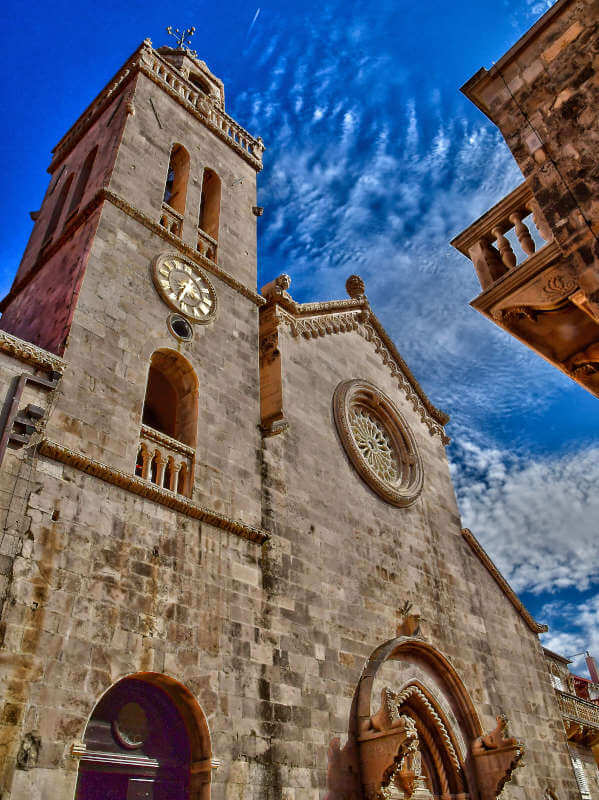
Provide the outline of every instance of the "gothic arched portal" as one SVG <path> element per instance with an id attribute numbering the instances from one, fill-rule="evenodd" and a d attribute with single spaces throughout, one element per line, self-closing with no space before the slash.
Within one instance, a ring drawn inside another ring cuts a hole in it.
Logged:
<path id="1" fill-rule="evenodd" d="M 107 691 L 96 705 L 86 727 L 83 750 L 80 759 L 75 800 L 210 800 L 211 751 L 210 738 L 204 714 L 188 689 L 166 676 L 153 673 L 140 673 L 120 680 Z"/>
<path id="2" fill-rule="evenodd" d="M 374 799 L 381 796 L 396 798 L 411 797 L 415 790 L 418 797 L 467 798 L 476 785 L 476 779 L 469 761 L 469 745 L 482 731 L 475 709 L 459 676 L 441 653 L 421 639 L 400 636 L 383 644 L 373 652 L 362 674 L 357 693 L 355 728 L 360 758 L 360 769 L 365 795 Z"/>

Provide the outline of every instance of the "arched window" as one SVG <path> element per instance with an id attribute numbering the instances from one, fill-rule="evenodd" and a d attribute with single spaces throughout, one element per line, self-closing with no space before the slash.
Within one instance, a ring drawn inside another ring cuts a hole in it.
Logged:
<path id="1" fill-rule="evenodd" d="M 164 489 L 189 496 L 193 485 L 198 408 L 198 382 L 194 370 L 185 358 L 173 350 L 166 349 L 156 351 L 151 358 L 142 416 L 142 427 L 134 474 Z"/>
<path id="2" fill-rule="evenodd" d="M 70 189 L 73 179 L 73 173 L 67 179 L 56 201 L 44 239 L 44 243 L 51 239 L 59 223 Z"/>
<path id="3" fill-rule="evenodd" d="M 218 240 L 220 207 L 221 195 L 221 182 L 219 176 L 211 169 L 207 168 L 204 170 L 199 218 L 199 228 L 210 237 L 216 241 Z"/>
<path id="4" fill-rule="evenodd" d="M 190 166 L 190 159 L 189 154 L 185 148 L 179 144 L 174 144 L 171 151 L 164 193 L 163 201 L 179 214 L 184 216 L 186 201 L 187 186 Z"/>
<path id="5" fill-rule="evenodd" d="M 190 73 L 189 77 L 189 81 L 201 91 L 206 95 L 210 95 L 210 88 L 206 81 L 199 75 L 195 73 Z"/>
<path id="6" fill-rule="evenodd" d="M 73 195 L 69 209 L 69 215 L 73 213 L 78 207 L 85 191 L 98 150 L 96 145 L 89 153 L 86 158 L 82 167 Z"/>

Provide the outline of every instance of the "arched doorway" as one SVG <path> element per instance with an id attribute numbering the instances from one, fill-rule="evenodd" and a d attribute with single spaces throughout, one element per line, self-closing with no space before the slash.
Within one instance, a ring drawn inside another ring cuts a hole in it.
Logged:
<path id="1" fill-rule="evenodd" d="M 75 800 L 209 800 L 211 757 L 209 734 L 203 713 L 195 700 L 186 688 L 169 678 L 152 673 L 141 673 L 119 681 L 107 691 L 97 704 L 86 726 L 83 751 L 80 760 Z"/>
<path id="2" fill-rule="evenodd" d="M 496 717 L 497 727 L 484 735 L 478 716 L 464 684 L 446 657 L 431 645 L 419 637 L 400 636 L 384 643 L 373 651 L 364 669 L 354 699 L 352 729 L 356 738 L 362 787 L 367 799 L 416 797 L 431 800 L 439 797 L 445 800 L 495 800 L 520 763 L 524 752 L 523 745 L 515 739 L 504 737 L 505 718 L 500 715 Z"/>
<path id="3" fill-rule="evenodd" d="M 401 798 L 410 796 L 418 788 L 417 796 L 424 798 L 440 797 L 455 800 L 476 796 L 476 780 L 469 757 L 470 743 L 481 734 L 480 722 L 464 686 L 455 671 L 441 653 L 419 638 L 399 637 L 383 644 L 373 652 L 363 672 L 356 698 L 356 727 L 363 787 L 367 796 Z"/>

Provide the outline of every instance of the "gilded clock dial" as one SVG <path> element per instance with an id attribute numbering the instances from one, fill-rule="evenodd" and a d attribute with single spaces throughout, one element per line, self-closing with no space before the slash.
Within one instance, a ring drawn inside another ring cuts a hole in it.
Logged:
<path id="1" fill-rule="evenodd" d="M 206 322 L 214 315 L 216 307 L 216 297 L 213 287 L 205 276 L 195 267 L 186 261 L 176 256 L 160 256 L 154 266 L 154 281 L 159 292 L 168 304 L 194 322 Z"/>

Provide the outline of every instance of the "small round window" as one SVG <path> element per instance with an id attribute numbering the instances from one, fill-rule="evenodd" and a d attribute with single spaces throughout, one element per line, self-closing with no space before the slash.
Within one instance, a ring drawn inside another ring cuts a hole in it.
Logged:
<path id="1" fill-rule="evenodd" d="M 129 702 L 122 706 L 113 722 L 113 732 L 115 737 L 120 744 L 127 749 L 137 749 L 143 746 L 149 732 L 149 725 L 146 713 L 142 707 L 136 702 Z"/>
<path id="2" fill-rule="evenodd" d="M 404 507 L 413 503 L 421 492 L 423 483 L 422 462 L 412 433 L 392 401 L 374 385 L 362 380 L 351 380 L 340 383 L 334 393 L 334 415 L 337 429 L 343 445 L 354 467 L 369 486 L 388 502 L 396 506 Z"/>
<path id="3" fill-rule="evenodd" d="M 193 330 L 191 325 L 183 316 L 176 314 L 171 314 L 168 318 L 167 323 L 170 333 L 176 338 L 182 341 L 190 341 L 193 337 Z"/>

